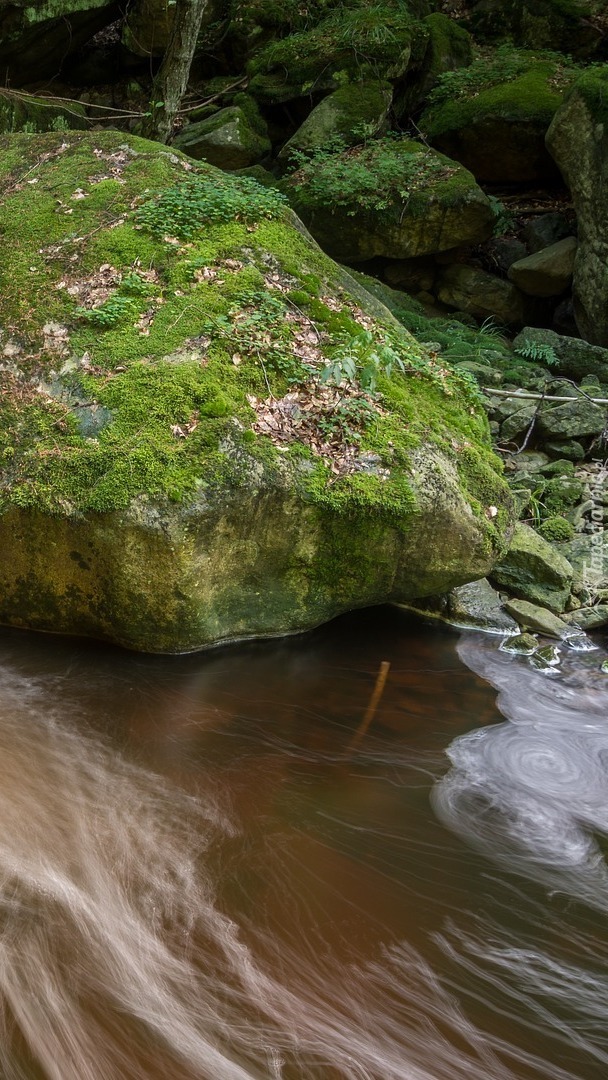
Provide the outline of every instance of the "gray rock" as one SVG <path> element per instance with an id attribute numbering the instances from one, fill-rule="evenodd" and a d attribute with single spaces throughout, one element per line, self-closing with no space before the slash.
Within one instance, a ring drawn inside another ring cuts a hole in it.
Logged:
<path id="1" fill-rule="evenodd" d="M 585 450 L 581 443 L 575 440 L 560 441 L 549 441 L 544 444 L 546 452 L 553 456 L 568 459 L 573 462 L 579 462 L 583 460 L 585 456 Z"/>
<path id="2" fill-rule="evenodd" d="M 551 645 L 538 648 L 530 658 L 529 662 L 532 667 L 538 670 L 553 670 L 561 663 L 561 655 L 557 646 Z"/>
<path id="3" fill-rule="evenodd" d="M 501 427 L 501 438 L 507 442 L 509 442 L 524 434 L 529 428 L 537 413 L 537 408 L 533 404 L 523 408 L 507 417 Z"/>
<path id="4" fill-rule="evenodd" d="M 608 91 L 608 65 L 603 64 L 581 75 L 555 115 L 546 135 L 546 145 L 556 162 L 571 192 L 578 222 L 579 242 L 574 271 L 573 291 L 576 321 L 582 336 L 597 345 L 608 346 L 608 306 L 605 299 L 608 294 L 608 139 L 606 135 L 606 98 Z"/>
<path id="5" fill-rule="evenodd" d="M 571 235 L 572 227 L 567 217 L 559 212 L 550 212 L 533 218 L 528 222 L 523 231 L 523 236 L 530 253 L 534 253 L 546 248 Z"/>
<path id="6" fill-rule="evenodd" d="M 519 655 L 528 656 L 533 654 L 538 647 L 538 638 L 534 635 L 527 633 L 523 633 L 509 638 L 500 645 L 501 651 L 510 652 Z"/>
<path id="7" fill-rule="evenodd" d="M 460 586 L 448 593 L 448 619 L 456 625 L 479 628 L 491 633 L 517 633 L 517 623 L 505 612 L 498 594 L 492 587 L 486 578 Z"/>
<path id="8" fill-rule="evenodd" d="M 490 579 L 516 596 L 547 608 L 556 613 L 564 611 L 571 587 L 573 572 L 572 567 L 565 557 L 527 525 L 519 523 L 515 529 L 509 550 L 506 555 L 494 568 Z"/>
<path id="9" fill-rule="evenodd" d="M 517 622 L 524 629 L 535 631 L 549 637 L 561 639 L 568 634 L 570 628 L 568 624 L 550 611 L 542 607 L 523 600 L 507 600 L 504 605 L 505 609 Z"/>
<path id="10" fill-rule="evenodd" d="M 539 297 L 550 297 L 557 296 L 564 292 L 571 284 L 577 245 L 577 239 L 571 236 L 513 263 L 508 270 L 508 278 L 528 295 Z"/>
<path id="11" fill-rule="evenodd" d="M 599 604 L 588 607 L 582 607 L 567 615 L 567 620 L 570 625 L 577 627 L 583 630 L 593 630 L 604 626 L 608 624 L 608 604 Z"/>
<path id="12" fill-rule="evenodd" d="M 593 533 L 578 536 L 566 543 L 555 545 L 560 554 L 571 564 L 573 571 L 573 583 L 582 599 L 587 595 L 589 599 L 594 598 L 599 590 L 608 589 L 608 536 L 600 529 Z M 595 501 L 591 501 L 592 507 Z"/>
<path id="13" fill-rule="evenodd" d="M 558 334 L 551 330 L 534 327 L 524 327 L 513 341 L 513 346 L 516 351 L 528 349 L 532 351 L 536 348 L 551 348 L 558 362 L 551 367 L 555 373 L 578 381 L 588 374 L 596 374 L 600 380 L 608 378 L 608 349 L 592 345 L 582 339 Z"/>
<path id="14" fill-rule="evenodd" d="M 527 309 L 527 301 L 519 289 L 510 282 L 489 273 L 461 263 L 454 263 L 441 271 L 437 292 L 438 300 L 451 307 L 458 308 L 479 318 L 494 317 L 500 322 L 506 324 L 516 324 L 525 321 Z"/>
<path id="15" fill-rule="evenodd" d="M 538 427 L 542 435 L 551 438 L 577 438 L 601 434 L 607 426 L 608 420 L 607 407 L 598 406 L 583 398 L 579 398 L 555 407 L 541 410 L 538 417 Z"/>

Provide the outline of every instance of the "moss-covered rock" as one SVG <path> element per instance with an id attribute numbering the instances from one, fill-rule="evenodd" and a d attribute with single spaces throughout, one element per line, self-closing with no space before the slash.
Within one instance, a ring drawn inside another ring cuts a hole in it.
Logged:
<path id="1" fill-rule="evenodd" d="M 255 164 L 270 152 L 271 146 L 264 123 L 260 116 L 255 128 L 240 106 L 236 105 L 218 110 L 215 114 L 199 122 L 187 124 L 173 140 L 173 146 L 197 160 L 203 160 L 219 168 L 230 171 L 247 168 Z"/>
<path id="2" fill-rule="evenodd" d="M 0 89 L 0 134 L 22 131 L 27 132 L 64 131 L 72 129 L 84 129 L 88 127 L 84 106 L 74 102 L 69 105 L 57 102 L 54 98 L 35 97 L 28 94 Z"/>
<path id="3" fill-rule="evenodd" d="M 282 183 L 282 189 L 315 238 L 333 257 L 346 261 L 366 260 L 381 255 L 398 259 L 444 251 L 465 244 L 480 242 L 491 234 L 494 221 L 492 205 L 470 174 L 457 163 L 406 137 L 388 137 L 339 153 L 319 154 Z"/>
<path id="4" fill-rule="evenodd" d="M 505 609 L 518 623 L 523 630 L 530 630 L 546 636 L 561 639 L 567 636 L 571 631 L 568 623 L 546 608 L 525 600 L 507 600 L 504 605 Z"/>
<path id="5" fill-rule="evenodd" d="M 345 147 L 360 143 L 365 139 L 376 136 L 384 131 L 393 93 L 391 84 L 385 81 L 364 81 L 346 84 L 327 96 L 313 109 L 304 122 L 282 148 L 279 157 L 288 161 L 297 152 L 304 153 L 329 147 L 338 143 Z"/>
<path id="6" fill-rule="evenodd" d="M 547 145 L 571 191 L 578 221 L 579 243 L 575 264 L 573 288 L 576 320 L 582 337 L 596 345 L 608 346 L 608 306 L 605 299 L 608 294 L 608 64 L 591 68 L 580 76 L 564 103 L 557 113 L 547 133 Z"/>
<path id="7" fill-rule="evenodd" d="M 593 345 L 581 339 L 559 334 L 547 329 L 538 327 L 524 327 L 514 340 L 513 345 L 517 353 L 532 358 L 548 361 L 554 373 L 579 381 L 589 375 L 593 375 L 604 381 L 608 381 L 608 349 Z M 564 393 L 566 388 L 562 385 L 559 392 Z"/>
<path id="8" fill-rule="evenodd" d="M 428 15 L 428 6 L 415 3 L 400 3 L 396 0 L 384 0 L 381 4 L 337 5 L 311 26 L 269 43 L 253 56 L 248 66 L 249 91 L 262 102 L 283 102 L 321 91 L 336 89 L 347 81 L 374 79 L 394 79 L 404 76 L 412 57 L 424 55 L 429 32 L 416 17 L 422 7 Z"/>
<path id="9" fill-rule="evenodd" d="M 459 161 L 483 182 L 515 183 L 556 180 L 557 173 L 545 146 L 546 131 L 563 98 L 563 91 L 574 80 L 574 71 L 564 62 L 540 57 L 536 54 L 507 48 L 478 58 L 468 67 L 444 74 L 430 97 L 430 104 L 420 119 L 420 126 L 435 147 Z"/>
<path id="10" fill-rule="evenodd" d="M 564 610 L 570 591 L 573 573 L 572 566 L 556 549 L 528 526 L 520 523 L 516 526 L 508 553 L 496 566 L 492 574 L 492 580 L 519 598 L 545 607 L 558 614 Z"/>
<path id="11" fill-rule="evenodd" d="M 487 421 L 464 382 L 444 369 L 363 289 L 319 250 L 274 192 L 116 131 L 62 137 L 17 135 L 0 138 L 0 224 L 6 251 L 0 271 L 1 380 L 0 417 L 0 622 L 33 628 L 98 636 L 150 651 L 180 651 L 244 637 L 296 632 L 352 607 L 440 592 L 486 573 L 503 549 L 510 522 L 510 496 L 489 445 Z M 355 374 L 338 390 L 320 379 L 328 365 L 339 371 L 348 360 Z M 372 366 L 377 389 L 362 388 Z"/>
<path id="12" fill-rule="evenodd" d="M 477 39 L 504 40 L 535 49 L 559 50 L 570 55 L 574 53 L 583 57 L 588 57 L 602 50 L 602 16 L 605 10 L 604 0 L 478 0 L 473 4 L 469 19 L 469 25 Z"/>

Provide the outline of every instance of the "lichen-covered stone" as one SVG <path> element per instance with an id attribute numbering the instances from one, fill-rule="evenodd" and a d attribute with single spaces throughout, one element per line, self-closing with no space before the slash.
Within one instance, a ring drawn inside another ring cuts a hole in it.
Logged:
<path id="1" fill-rule="evenodd" d="M 596 405 L 585 398 L 578 398 L 560 405 L 543 409 L 539 412 L 538 425 L 541 434 L 552 439 L 577 438 L 600 434 L 605 428 L 608 421 L 606 407 Z"/>
<path id="2" fill-rule="evenodd" d="M 517 624 L 505 611 L 499 596 L 485 578 L 461 586 L 451 591 L 448 597 L 448 613 L 450 621 L 459 626 L 478 628 L 490 633 L 511 634 L 517 633 Z"/>
<path id="3" fill-rule="evenodd" d="M 510 496 L 488 441 L 487 422 L 457 375 L 450 375 L 394 320 L 384 306 L 320 251 L 276 194 L 146 141 L 111 131 L 0 137 L 0 224 L 6 248 L 0 271 L 1 381 L 0 412 L 0 623 L 99 637 L 148 651 L 179 652 L 234 639 L 298 632 L 353 607 L 441 592 L 487 573 L 504 548 L 512 514 Z M 334 392 L 319 376 L 347 340 L 354 355 L 389 349 L 395 367 L 390 375 L 379 370 L 376 397 L 350 382 Z M 329 436 L 323 428 L 336 413 L 322 407 L 324 395 L 336 394 L 350 409 Z M 38 183 L 27 187 L 13 181 L 25 172 Z"/>
<path id="4" fill-rule="evenodd" d="M 531 528 L 521 523 L 516 526 L 509 550 L 492 572 L 492 580 L 517 597 L 548 608 L 557 613 L 564 611 L 571 587 L 573 571 L 567 560 Z"/>
<path id="5" fill-rule="evenodd" d="M 478 0 L 472 6 L 468 22 L 476 37 L 493 41 L 504 40 L 533 49 L 554 50 L 586 57 L 602 49 L 602 36 L 601 17 L 604 11 L 604 0 Z"/>
<path id="6" fill-rule="evenodd" d="M 601 380 L 608 381 L 608 349 L 593 345 L 579 338 L 558 334 L 551 330 L 538 327 L 524 327 L 513 341 L 514 349 L 518 352 L 542 355 L 542 350 L 551 350 L 551 368 L 555 373 L 579 381 L 589 375 L 595 375 Z M 562 385 L 560 393 L 566 392 L 567 388 Z"/>
<path id="7" fill-rule="evenodd" d="M 589 69 L 579 77 L 547 131 L 547 145 L 571 191 L 578 222 L 579 245 L 575 262 L 573 291 L 575 317 L 582 337 L 596 345 L 608 346 L 608 306 L 605 299 L 608 294 L 608 64 Z"/>

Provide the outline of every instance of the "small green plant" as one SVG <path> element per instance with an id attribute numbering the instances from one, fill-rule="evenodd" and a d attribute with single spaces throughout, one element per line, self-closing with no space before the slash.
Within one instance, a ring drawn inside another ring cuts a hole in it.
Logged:
<path id="1" fill-rule="evenodd" d="M 206 223 L 225 223 L 235 220 L 250 224 L 254 224 L 263 218 L 269 219 L 276 218 L 281 212 L 286 202 L 285 197 L 275 189 L 263 187 L 251 178 L 223 176 L 219 173 L 213 177 L 202 175 L 182 182 L 161 192 L 138 209 L 136 213 L 136 223 L 158 237 L 169 235 L 186 241 L 192 240 Z"/>
<path id="2" fill-rule="evenodd" d="M 112 328 L 129 318 L 134 318 L 139 310 L 133 300 L 128 297 L 115 294 L 106 300 L 102 305 L 89 309 L 78 307 L 75 313 L 79 318 L 83 319 L 104 330 Z"/>
<path id="3" fill-rule="evenodd" d="M 317 426 L 320 432 L 329 440 L 337 438 L 348 443 L 359 442 L 363 432 L 371 420 L 376 414 L 372 401 L 367 397 L 362 395 L 345 399 L 331 411 L 325 412 L 317 421 Z"/>
<path id="4" fill-rule="evenodd" d="M 515 355 L 527 360 L 529 360 L 552 367 L 559 365 L 559 358 L 552 346 L 541 342 L 535 342 L 531 341 L 520 344 L 514 350 Z"/>
<path id="5" fill-rule="evenodd" d="M 133 271 L 129 271 L 122 279 L 119 292 L 134 296 L 144 296 L 150 294 L 150 284 L 137 273 Z"/>
<path id="6" fill-rule="evenodd" d="M 504 204 L 500 199 L 492 195 L 488 196 L 495 219 L 493 233 L 493 237 L 498 238 L 504 236 L 512 232 L 515 226 L 515 219 L 513 214 Z"/>
<path id="7" fill-rule="evenodd" d="M 326 383 L 330 382 L 337 384 L 358 382 L 363 389 L 373 393 L 376 389 L 378 377 L 381 373 L 389 377 L 394 370 L 407 371 L 407 365 L 398 352 L 388 343 L 378 344 L 370 332 L 364 331 L 363 333 L 347 338 L 337 350 L 331 360 L 321 372 L 321 380 Z"/>

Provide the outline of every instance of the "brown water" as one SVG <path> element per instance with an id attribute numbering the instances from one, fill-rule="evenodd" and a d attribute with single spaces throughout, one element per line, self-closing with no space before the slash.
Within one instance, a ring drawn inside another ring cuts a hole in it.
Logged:
<path id="1" fill-rule="evenodd" d="M 308 636 L 178 658 L 143 657 L 96 645 L 4 631 L 0 637 L 0 1072 L 2 1080 L 239 1080 L 604 1080 L 608 1072 L 608 877 L 603 852 L 608 826 L 608 678 L 597 675 L 598 653 L 566 656 L 563 675 L 545 676 L 497 649 L 497 640 L 424 627 L 389 609 L 348 616 Z M 353 746 L 381 661 L 392 664 L 380 706 L 368 734 Z"/>

